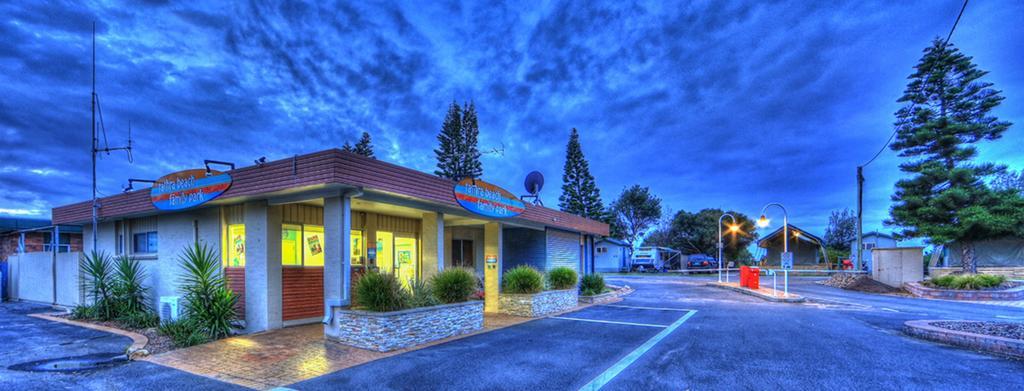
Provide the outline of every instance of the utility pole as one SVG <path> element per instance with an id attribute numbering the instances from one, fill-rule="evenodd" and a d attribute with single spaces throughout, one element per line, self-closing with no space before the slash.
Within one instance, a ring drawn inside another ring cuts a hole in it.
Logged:
<path id="1" fill-rule="evenodd" d="M 98 146 L 98 139 L 96 125 L 96 47 L 96 27 L 94 21 L 93 25 L 92 48 L 92 80 L 91 103 L 91 146 L 90 150 L 92 167 L 92 207 L 91 205 L 92 219 L 92 250 L 97 251 L 98 210 L 97 193 L 96 159 Z"/>
<path id="2" fill-rule="evenodd" d="M 854 267 L 857 272 L 861 270 L 863 250 L 862 240 L 863 232 L 862 220 L 863 210 L 863 187 L 864 181 L 863 170 L 863 166 L 857 166 L 857 225 L 856 248 L 856 255 Z"/>

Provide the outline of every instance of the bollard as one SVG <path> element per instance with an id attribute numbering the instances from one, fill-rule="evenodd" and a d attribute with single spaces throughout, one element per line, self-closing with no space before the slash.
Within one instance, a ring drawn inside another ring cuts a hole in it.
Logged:
<path id="1" fill-rule="evenodd" d="M 740 267 L 740 287 L 744 287 L 748 286 L 748 283 L 750 271 L 750 267 L 749 267 L 745 265 Z"/>
<path id="2" fill-rule="evenodd" d="M 759 289 L 760 269 L 755 267 L 750 270 L 748 277 L 748 282 L 747 286 L 752 289 L 756 290 Z"/>

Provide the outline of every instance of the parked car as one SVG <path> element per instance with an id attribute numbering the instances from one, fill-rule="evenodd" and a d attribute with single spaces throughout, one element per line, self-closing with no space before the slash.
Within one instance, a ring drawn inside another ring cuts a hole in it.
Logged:
<path id="1" fill-rule="evenodd" d="M 718 269 L 718 261 L 713 257 L 701 254 L 696 254 L 688 256 L 687 268 L 691 270 L 709 270 L 709 271 Z"/>

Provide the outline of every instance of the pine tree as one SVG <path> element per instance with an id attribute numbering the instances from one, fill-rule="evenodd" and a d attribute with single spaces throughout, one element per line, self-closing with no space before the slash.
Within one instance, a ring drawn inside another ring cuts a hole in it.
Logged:
<path id="1" fill-rule="evenodd" d="M 480 160 L 481 154 L 478 147 L 479 130 L 475 105 L 471 100 L 468 105 L 465 105 L 462 118 L 462 131 L 464 135 L 463 139 L 464 143 L 461 148 L 462 162 L 460 165 L 462 170 L 462 176 L 465 177 L 479 178 L 482 174 L 482 166 Z"/>
<path id="2" fill-rule="evenodd" d="M 464 134 L 462 130 L 462 113 L 458 103 L 452 102 L 449 108 L 440 132 L 437 138 L 439 142 L 438 148 L 434 150 L 437 158 L 437 168 L 434 173 L 441 177 L 456 180 L 462 179 L 461 174 L 461 150 L 463 143 Z"/>
<path id="3" fill-rule="evenodd" d="M 900 165 L 900 169 L 911 177 L 897 181 L 889 223 L 901 227 L 900 236 L 905 238 L 926 237 L 931 243 L 945 245 L 955 243 L 961 244 L 962 267 L 965 272 L 976 273 L 977 266 L 974 254 L 974 241 L 995 238 L 1020 232 L 1020 213 L 1012 213 L 1014 205 L 1024 205 L 1019 195 L 992 190 L 983 180 L 1002 169 L 992 164 L 977 164 L 970 162 L 977 154 L 974 144 L 982 140 L 997 140 L 1011 125 L 988 114 L 1004 99 L 991 84 L 980 79 L 988 73 L 979 69 L 952 45 L 938 39 L 927 48 L 899 102 L 907 105 L 896 112 L 896 140 L 890 147 L 901 156 L 916 159 Z"/>
<path id="4" fill-rule="evenodd" d="M 374 158 L 373 147 L 371 143 L 371 138 L 368 132 L 364 131 L 360 139 L 352 150 L 355 153 L 367 157 Z"/>
<path id="5" fill-rule="evenodd" d="M 559 206 L 562 211 L 597 220 L 602 220 L 606 218 L 606 212 L 601 199 L 599 190 L 596 185 L 595 181 L 589 170 L 589 164 L 583 154 L 579 140 L 579 135 L 577 129 L 573 128 L 566 149 L 566 156 L 564 165 L 562 193 L 559 199 Z"/>
<path id="6" fill-rule="evenodd" d="M 353 152 L 353 148 L 349 142 L 347 141 L 343 144 L 342 150 L 348 152 Z"/>

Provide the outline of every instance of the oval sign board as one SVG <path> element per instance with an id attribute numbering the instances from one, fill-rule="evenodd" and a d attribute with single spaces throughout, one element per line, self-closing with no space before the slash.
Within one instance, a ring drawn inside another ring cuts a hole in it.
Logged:
<path id="1" fill-rule="evenodd" d="M 168 174 L 158 179 L 151 189 L 151 201 L 157 209 L 170 211 L 188 209 L 202 204 L 214 199 L 223 193 L 230 187 L 232 180 L 229 174 L 212 170 L 208 172 L 204 169 L 191 169 Z"/>
<path id="2" fill-rule="evenodd" d="M 488 217 L 503 218 L 516 216 L 524 212 L 526 207 L 524 203 L 513 194 L 502 188 L 478 179 L 467 178 L 457 183 L 454 188 L 454 193 L 456 200 L 462 207 L 471 212 Z"/>

